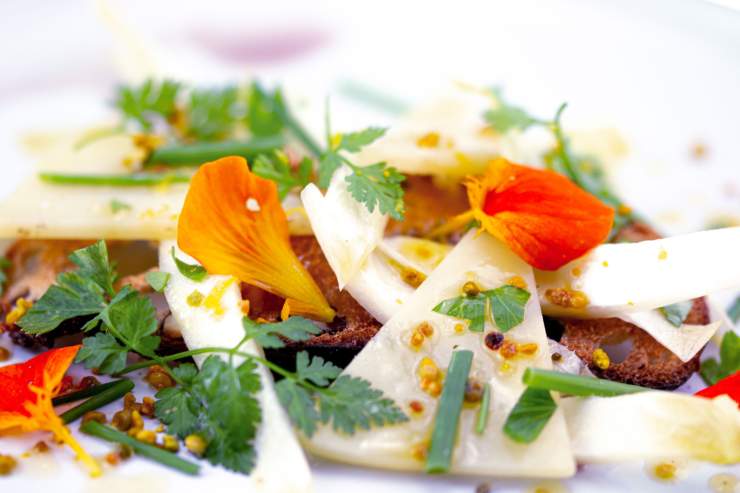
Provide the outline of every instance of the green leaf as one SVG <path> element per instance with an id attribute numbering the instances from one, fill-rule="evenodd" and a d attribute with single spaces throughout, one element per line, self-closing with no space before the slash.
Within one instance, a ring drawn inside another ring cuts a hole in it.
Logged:
<path id="1" fill-rule="evenodd" d="M 121 86 L 118 90 L 114 105 L 121 113 L 125 120 L 135 120 L 146 131 L 151 130 L 156 118 L 166 119 L 174 114 L 176 107 L 176 100 L 181 87 L 178 83 L 167 80 L 159 82 L 149 79 L 139 86 L 135 87 Z"/>
<path id="2" fill-rule="evenodd" d="M 531 388 L 527 388 L 522 394 L 507 418 L 503 428 L 504 434 L 514 441 L 520 443 L 532 443 L 540 434 L 555 411 L 557 406 L 549 391 Z"/>
<path id="3" fill-rule="evenodd" d="M 109 202 L 110 209 L 113 214 L 116 214 L 125 210 L 131 210 L 131 205 L 129 204 L 114 198 Z"/>
<path id="4" fill-rule="evenodd" d="M 107 329 L 111 331 L 116 337 L 127 345 L 132 350 L 147 357 L 153 357 L 161 339 L 153 335 L 157 329 L 156 311 L 149 298 L 137 292 L 131 292 L 119 301 L 111 303 L 101 314 L 101 318 Z"/>
<path id="5" fill-rule="evenodd" d="M 80 276 L 91 279 L 103 289 L 108 295 L 113 296 L 115 292 L 113 285 L 116 279 L 117 275 L 109 260 L 107 249 L 105 242 L 101 240 L 90 246 L 74 251 L 69 257 L 72 262 L 78 266 L 77 272 Z"/>
<path id="6" fill-rule="evenodd" d="M 484 116 L 489 125 L 499 132 L 504 133 L 514 129 L 522 131 L 535 124 L 539 123 L 539 120 L 533 117 L 520 107 L 515 106 L 500 102 L 499 106 L 494 109 L 486 111 Z"/>
<path id="7" fill-rule="evenodd" d="M 239 104 L 237 87 L 229 86 L 218 89 L 209 89 L 193 90 L 190 95 L 190 100 L 188 116 L 188 135 L 197 140 L 218 140 L 228 137 L 233 132 L 236 122 L 243 117 L 244 108 Z"/>
<path id="8" fill-rule="evenodd" d="M 404 219 L 404 203 L 403 199 L 404 193 L 401 183 L 405 180 L 404 176 L 392 167 L 387 167 L 385 163 L 378 163 L 364 167 L 353 167 L 354 173 L 345 178 L 348 184 L 348 189 L 355 200 L 365 205 L 370 212 L 374 212 L 376 205 L 382 214 L 387 214 L 399 221 Z"/>
<path id="9" fill-rule="evenodd" d="M 175 262 L 179 272 L 184 276 L 196 282 L 200 282 L 206 278 L 207 272 L 205 268 L 200 265 L 187 263 L 178 259 L 175 254 L 175 248 L 173 245 L 171 252 L 172 257 Z"/>
<path id="10" fill-rule="evenodd" d="M 281 151 L 276 151 L 270 154 L 261 154 L 257 156 L 252 165 L 252 171 L 259 176 L 271 180 L 277 184 L 278 189 L 278 193 L 281 199 L 285 197 L 287 193 L 296 188 L 302 188 L 310 182 L 313 163 L 309 158 L 303 158 L 295 171 L 290 164 L 286 155 Z"/>
<path id="11" fill-rule="evenodd" d="M 5 285 L 7 281 L 7 275 L 5 271 L 11 266 L 11 262 L 5 257 L 0 257 L 0 297 L 3 294 Z"/>
<path id="12" fill-rule="evenodd" d="M 369 127 L 361 131 L 341 134 L 341 139 L 337 148 L 354 153 L 359 152 L 362 148 L 372 143 L 385 134 L 387 130 L 386 128 L 376 127 Z"/>
<path id="13" fill-rule="evenodd" d="M 526 304 L 530 297 L 530 293 L 523 289 L 509 285 L 505 285 L 498 288 L 483 293 L 490 301 L 490 305 L 495 323 L 502 332 L 506 332 L 516 326 L 522 323 L 524 319 L 524 311 Z"/>
<path id="14" fill-rule="evenodd" d="M 312 437 L 316 429 L 317 424 L 320 420 L 320 415 L 316 408 L 316 402 L 311 393 L 306 389 L 296 384 L 296 382 L 287 378 L 275 383 L 275 389 L 278 397 L 282 405 L 288 414 L 293 424 L 308 437 Z"/>
<path id="15" fill-rule="evenodd" d="M 481 292 L 474 296 L 469 296 L 465 295 L 445 300 L 441 302 L 433 308 L 434 312 L 469 321 L 469 330 L 476 332 L 482 332 L 484 328 L 487 302 L 486 298 Z"/>
<path id="16" fill-rule="evenodd" d="M 244 317 L 242 323 L 247 336 L 255 341 L 264 348 L 282 348 L 286 344 L 277 336 L 281 336 L 292 341 L 304 341 L 315 335 L 320 333 L 322 330 L 309 320 L 299 316 L 295 316 L 281 322 L 261 324 L 253 321 L 247 317 Z"/>
<path id="17" fill-rule="evenodd" d="M 249 94 L 246 119 L 250 130 L 253 135 L 260 136 L 270 136 L 278 134 L 282 132 L 284 128 L 283 122 L 275 110 L 276 103 L 274 97 L 267 94 L 256 82 L 253 83 Z"/>
<path id="18" fill-rule="evenodd" d="M 170 387 L 162 389 L 156 393 L 155 416 L 166 426 L 169 433 L 180 437 L 185 437 L 199 430 L 200 418 L 204 411 L 201 401 L 186 388 L 191 386 L 198 373 L 196 366 L 188 363 L 174 368 L 173 373 L 188 387 Z"/>
<path id="19" fill-rule="evenodd" d="M 296 373 L 299 379 L 303 381 L 309 381 L 319 386 L 325 386 L 338 377 L 342 370 L 338 367 L 318 356 L 314 356 L 309 362 L 309 357 L 307 351 L 301 351 L 296 356 Z"/>
<path id="20" fill-rule="evenodd" d="M 709 358 L 702 362 L 700 368 L 700 374 L 705 383 L 710 386 L 718 382 L 721 378 L 721 371 L 720 366 L 716 358 Z"/>
<path id="21" fill-rule="evenodd" d="M 323 155 L 319 163 L 318 186 L 323 189 L 328 188 L 332 177 L 335 172 L 343 163 L 341 156 L 331 150 Z"/>
<path id="22" fill-rule="evenodd" d="M 394 401 L 385 397 L 382 392 L 371 387 L 370 383 L 361 378 L 341 374 L 329 388 L 330 392 L 318 394 L 321 421 L 326 424 L 331 422 L 333 429 L 338 432 L 351 435 L 358 429 L 369 429 L 373 426 L 382 426 L 404 422 L 408 420 L 407 416 L 397 406 Z"/>
<path id="23" fill-rule="evenodd" d="M 679 328 L 683 323 L 691 309 L 693 305 L 693 301 L 686 301 L 684 302 L 680 302 L 658 308 L 659 310 L 667 321 L 672 325 Z"/>
<path id="24" fill-rule="evenodd" d="M 90 369 L 95 368 L 104 374 L 113 374 L 122 370 L 126 367 L 128 348 L 119 344 L 115 337 L 107 333 L 99 332 L 93 336 L 84 338 L 83 343 L 76 357 L 76 363 L 83 363 L 86 368 Z"/>
<path id="25" fill-rule="evenodd" d="M 740 297 L 739 295 L 728 309 L 728 315 L 733 322 L 736 323 L 740 320 Z"/>
<path id="26" fill-rule="evenodd" d="M 700 373 L 704 381 L 709 385 L 713 385 L 722 379 L 735 373 L 740 370 L 740 337 L 734 331 L 727 331 L 723 337 L 720 346 L 719 362 L 714 358 L 707 359 L 701 364 Z"/>
<path id="27" fill-rule="evenodd" d="M 171 276 L 169 273 L 160 271 L 152 271 L 146 273 L 145 278 L 147 282 L 152 288 L 155 291 L 160 293 L 163 292 L 167 285 Z"/>
<path id="28" fill-rule="evenodd" d="M 66 320 L 77 317 L 98 314 L 107 307 L 103 289 L 91 279 L 83 277 L 78 272 L 68 272 L 60 274 L 57 278 L 57 284 L 51 286 L 17 323 L 27 334 L 44 334 L 53 330 Z"/>

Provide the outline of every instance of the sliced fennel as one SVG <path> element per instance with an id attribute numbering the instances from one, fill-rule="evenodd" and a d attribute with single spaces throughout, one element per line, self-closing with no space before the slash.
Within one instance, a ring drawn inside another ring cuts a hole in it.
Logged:
<path id="1" fill-rule="evenodd" d="M 729 464 L 740 462 L 740 412 L 736 403 L 726 396 L 709 399 L 682 394 L 656 391 L 639 393 L 614 397 L 564 398 L 560 402 L 565 414 L 574 452 L 578 461 L 582 463 L 609 463 L 632 460 L 693 459 Z"/>
<path id="2" fill-rule="evenodd" d="M 357 432 L 352 436 L 338 434 L 329 427 L 323 427 L 305 444 L 315 454 L 338 461 L 389 469 L 419 471 L 424 469 L 424 460 L 415 454 L 426 446 L 433 424 L 437 400 L 420 388 L 417 372 L 423 359 L 430 358 L 443 372 L 455 348 L 472 350 L 474 355 L 470 376 L 480 382 L 490 384 L 492 395 L 488 422 L 483 434 L 476 434 L 477 408 L 463 408 L 454 454 L 450 473 L 495 476 L 564 477 L 574 474 L 575 469 L 561 412 L 557 411 L 536 441 L 528 445 L 513 442 L 501 431 L 507 415 L 524 389 L 520 376 L 527 365 L 550 368 L 550 355 L 538 302 L 532 297 L 526 306 L 524 322 L 506 333 L 514 341 L 535 343 L 539 348 L 534 356 L 510 360 L 508 370 L 499 354 L 488 349 L 484 343 L 485 333 L 469 332 L 459 320 L 433 312 L 432 308 L 442 300 L 459 295 L 464 282 L 474 281 L 484 288 L 497 287 L 513 276 L 521 276 L 528 286 L 535 286 L 531 268 L 489 235 L 472 233 L 464 238 L 345 370 L 346 374 L 364 378 L 408 411 L 411 401 L 417 401 L 424 407 L 421 413 L 411 415 L 411 420 L 400 425 Z M 417 351 L 410 344 L 411 334 L 425 321 L 434 329 Z M 487 332 L 493 328 L 492 322 L 487 321 Z"/>
<path id="3" fill-rule="evenodd" d="M 737 253 L 740 249 L 740 227 L 735 227 L 688 234 L 664 239 L 634 243 L 600 245 L 585 256 L 570 263 L 555 272 L 537 271 L 538 292 L 542 303 L 542 310 L 546 315 L 588 318 L 610 317 L 632 312 L 641 312 L 706 295 L 713 292 L 740 287 L 740 264 L 737 260 Z M 574 308 L 554 303 L 547 290 L 577 290 L 588 298 L 588 303 L 582 307 Z"/>
<path id="4" fill-rule="evenodd" d="M 171 254 L 175 242 L 163 242 L 160 246 L 159 258 L 161 270 L 170 274 L 170 279 L 164 292 L 173 316 L 189 349 L 193 350 L 205 347 L 235 347 L 245 334 L 242 324 L 241 298 L 238 281 L 228 284 L 230 279 L 226 276 L 210 276 L 201 282 L 195 282 L 182 275 L 176 267 Z M 311 472 L 302 450 L 294 434 L 289 421 L 275 394 L 271 375 L 264 367 L 260 367 L 263 388 L 260 392 L 263 421 L 257 434 L 256 443 L 257 458 L 256 465 L 249 478 L 255 491 L 270 493 L 312 492 Z M 187 301 L 188 296 L 196 289 L 207 296 L 205 305 L 209 305 L 207 295 L 220 288 L 224 292 L 215 302 L 224 311 L 220 316 L 206 306 L 193 307 Z M 243 350 L 262 356 L 261 349 L 251 340 L 243 346 Z M 194 261 L 185 254 L 177 249 L 177 257 L 188 262 Z M 195 356 L 196 364 L 201 364 L 207 355 Z M 242 361 L 235 357 L 235 365 Z"/>
<path id="5" fill-rule="evenodd" d="M 354 199 L 349 192 L 345 179 L 351 171 L 345 165 L 335 172 L 325 196 L 314 184 L 307 185 L 301 193 L 301 199 L 315 236 L 326 258 L 337 278 L 340 289 L 344 289 L 345 285 L 356 275 L 370 254 L 381 240 L 388 217 L 381 214 L 378 209 L 370 213 L 365 206 Z"/>

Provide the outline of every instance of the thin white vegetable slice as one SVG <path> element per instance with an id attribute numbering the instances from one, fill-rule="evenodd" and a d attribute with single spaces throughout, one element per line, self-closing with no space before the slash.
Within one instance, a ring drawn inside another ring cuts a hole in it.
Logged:
<path id="1" fill-rule="evenodd" d="M 709 341 L 721 325 L 721 320 L 705 325 L 684 324 L 679 327 L 670 324 L 660 312 L 655 310 L 645 312 L 623 313 L 617 317 L 621 319 L 638 326 L 647 332 L 661 344 L 685 362 L 691 360 Z"/>
<path id="2" fill-rule="evenodd" d="M 345 374 L 364 378 L 407 411 L 410 401 L 418 401 L 425 409 L 403 424 L 356 432 L 353 436 L 341 435 L 325 425 L 307 442 L 308 449 L 320 456 L 343 462 L 389 469 L 417 471 L 423 469 L 424 461 L 414 457 L 414 452 L 424 445 L 431 432 L 437 399 L 421 390 L 417 370 L 422 358 L 429 357 L 444 371 L 454 348 L 468 349 L 475 352 L 470 377 L 491 384 L 492 398 L 488 423 L 482 436 L 475 433 L 476 409 L 463 408 L 451 469 L 451 473 L 496 476 L 562 477 L 571 476 L 575 470 L 563 417 L 558 409 L 537 440 L 528 445 L 513 442 L 502 433 L 505 418 L 523 390 L 521 375 L 527 365 L 550 368 L 550 354 L 538 302 L 533 296 L 526 305 L 524 321 L 506 334 L 512 341 L 537 343 L 539 349 L 534 356 L 507 361 L 511 368 L 507 369 L 499 353 L 489 350 L 484 343 L 484 334 L 469 331 L 460 320 L 433 312 L 432 308 L 444 299 L 459 296 L 463 284 L 471 279 L 484 288 L 498 288 L 513 275 L 521 276 L 529 286 L 535 286 L 531 268 L 498 242 L 486 234 L 477 236 L 473 233 L 464 238 L 345 370 Z M 409 339 L 414 330 L 425 321 L 432 326 L 433 332 L 417 351 L 410 346 Z M 486 321 L 487 331 L 494 327 L 491 321 Z"/>
<path id="3" fill-rule="evenodd" d="M 740 462 L 740 413 L 736 403 L 726 396 L 709 399 L 676 393 L 662 392 L 645 392 L 615 397 L 565 398 L 560 401 L 565 413 L 574 452 L 578 461 L 582 463 L 609 463 L 632 460 L 695 459 L 727 464 Z"/>
<path id="4" fill-rule="evenodd" d="M 325 196 L 314 184 L 308 184 L 301 193 L 301 199 L 315 236 L 320 245 L 325 256 L 337 278 L 340 290 L 355 276 L 382 238 L 384 229 L 388 219 L 376 209 L 372 214 L 365 206 L 354 199 L 348 191 L 345 178 L 351 171 L 345 166 L 335 172 Z"/>
<path id="5" fill-rule="evenodd" d="M 171 276 L 164 293 L 175 320 L 189 349 L 193 350 L 205 347 L 234 347 L 239 343 L 244 334 L 240 304 L 241 298 L 238 281 L 226 286 L 230 279 L 226 276 L 209 276 L 201 282 L 195 282 L 180 274 L 171 257 L 171 252 L 174 242 L 162 242 L 159 253 L 160 269 Z M 257 463 L 249 478 L 255 491 L 270 493 L 288 493 L 313 491 L 310 469 L 285 412 L 281 406 L 274 391 L 272 377 L 264 367 L 260 367 L 263 388 L 259 397 L 262 409 L 263 420 L 256 439 Z M 203 306 L 192 307 L 187 301 L 188 296 L 196 289 L 207 296 L 216 288 L 225 288 L 219 302 L 224 314 L 218 315 Z M 244 351 L 262 356 L 262 350 L 251 340 L 243 346 Z M 178 250 L 177 257 L 192 263 L 194 261 Z M 207 355 L 196 356 L 196 362 L 200 365 Z M 235 357 L 235 363 L 239 364 L 242 360 Z"/>
<path id="6" fill-rule="evenodd" d="M 384 239 L 377 247 L 380 251 L 403 266 L 409 267 L 428 276 L 441 262 L 452 249 L 451 245 L 421 238 L 401 235 Z"/>
<path id="7" fill-rule="evenodd" d="M 547 315 L 592 318 L 619 316 L 625 313 L 646 311 L 723 290 L 740 287 L 740 264 L 737 260 L 737 253 L 740 249 L 740 227 L 734 227 L 682 235 L 664 239 L 625 244 L 607 244 L 599 246 L 585 256 L 570 263 L 555 272 L 537 271 L 536 275 L 543 312 Z M 579 291 L 588 298 L 588 304 L 581 308 L 573 308 L 554 303 L 547 290 L 564 288 Z"/>

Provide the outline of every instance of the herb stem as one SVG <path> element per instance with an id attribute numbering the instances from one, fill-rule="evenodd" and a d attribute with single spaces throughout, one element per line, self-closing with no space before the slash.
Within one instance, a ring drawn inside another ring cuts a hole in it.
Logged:
<path id="1" fill-rule="evenodd" d="M 130 380 L 124 379 L 118 381 L 113 385 L 75 407 L 63 413 L 58 417 L 66 424 L 73 422 L 81 417 L 88 412 L 93 411 L 122 397 L 134 388 L 134 383 Z"/>
<path id="2" fill-rule="evenodd" d="M 60 395 L 52 399 L 52 405 L 57 406 L 82 400 L 97 395 L 118 384 L 121 380 L 117 380 L 97 385 L 81 390 Z"/>
<path id="3" fill-rule="evenodd" d="M 409 105 L 404 101 L 391 95 L 357 81 L 349 80 L 340 81 L 339 88 L 339 92 L 345 96 L 353 99 L 357 101 L 380 109 L 392 115 L 398 115 L 408 110 Z"/>
<path id="4" fill-rule="evenodd" d="M 466 383 L 473 357 L 473 352 L 468 350 L 459 350 L 453 352 L 435 417 L 430 447 L 426 464 L 426 473 L 443 473 L 449 471 L 464 397 Z"/>
<path id="5" fill-rule="evenodd" d="M 522 380 L 524 384 L 531 388 L 555 391 L 576 396 L 597 396 L 608 397 L 651 390 L 644 387 L 616 382 L 608 380 L 569 374 L 555 371 L 532 368 L 526 368 Z"/>
<path id="6" fill-rule="evenodd" d="M 274 136 L 256 137 L 243 141 L 205 142 L 190 144 L 176 144 L 160 147 L 154 150 L 145 162 L 145 166 L 158 165 L 164 165 L 170 167 L 197 166 L 205 162 L 216 160 L 222 157 L 235 155 L 243 157 L 250 161 L 260 154 L 281 148 L 284 143 L 282 136 Z"/>
<path id="7" fill-rule="evenodd" d="M 41 181 L 52 184 L 59 185 L 77 185 L 100 186 L 134 187 L 147 186 L 153 186 L 174 183 L 189 183 L 190 179 L 190 175 L 167 173 L 146 173 L 146 172 L 127 174 L 74 174 L 50 172 L 41 172 L 38 176 Z"/>
<path id="8" fill-rule="evenodd" d="M 484 384 L 482 399 L 478 411 L 476 419 L 476 424 L 475 431 L 478 435 L 482 435 L 484 432 L 489 418 L 490 400 L 491 392 L 489 382 Z"/>
<path id="9" fill-rule="evenodd" d="M 110 427 L 106 426 L 94 421 L 90 421 L 81 426 L 80 429 L 83 433 L 111 442 L 118 443 L 131 447 L 137 455 L 146 457 L 164 465 L 190 475 L 197 475 L 201 469 L 199 465 L 183 459 L 174 454 L 135 439 Z"/>
<path id="10" fill-rule="evenodd" d="M 283 97 L 282 93 L 279 89 L 275 91 L 275 101 L 276 99 L 275 111 L 285 127 L 292 133 L 294 137 L 304 145 L 311 155 L 318 159 L 320 158 L 323 152 L 320 146 L 306 130 L 300 124 L 291 113 L 286 104 Z M 255 90 L 262 91 L 258 85 Z"/>

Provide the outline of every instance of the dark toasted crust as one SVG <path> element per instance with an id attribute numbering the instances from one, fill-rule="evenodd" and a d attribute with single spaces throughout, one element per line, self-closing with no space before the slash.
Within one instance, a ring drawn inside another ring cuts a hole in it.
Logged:
<path id="1" fill-rule="evenodd" d="M 601 378 L 659 389 L 673 389 L 683 384 L 694 372 L 698 371 L 701 351 L 687 363 L 683 362 L 646 332 L 637 326 L 617 318 L 605 319 L 556 319 L 562 331 L 562 336 L 559 342 L 575 352 L 589 367 L 592 372 Z M 630 242 L 658 239 L 661 237 L 651 227 L 643 223 L 633 223 L 622 229 L 614 240 Z M 709 310 L 704 297 L 694 301 L 686 320 L 687 324 L 706 324 L 710 322 Z M 613 358 L 607 370 L 602 370 L 593 363 L 593 351 L 599 348 L 603 349 Z M 616 353 L 622 353 L 629 351 L 623 359 L 612 357 Z M 548 328 L 553 329 L 550 323 Z"/>

